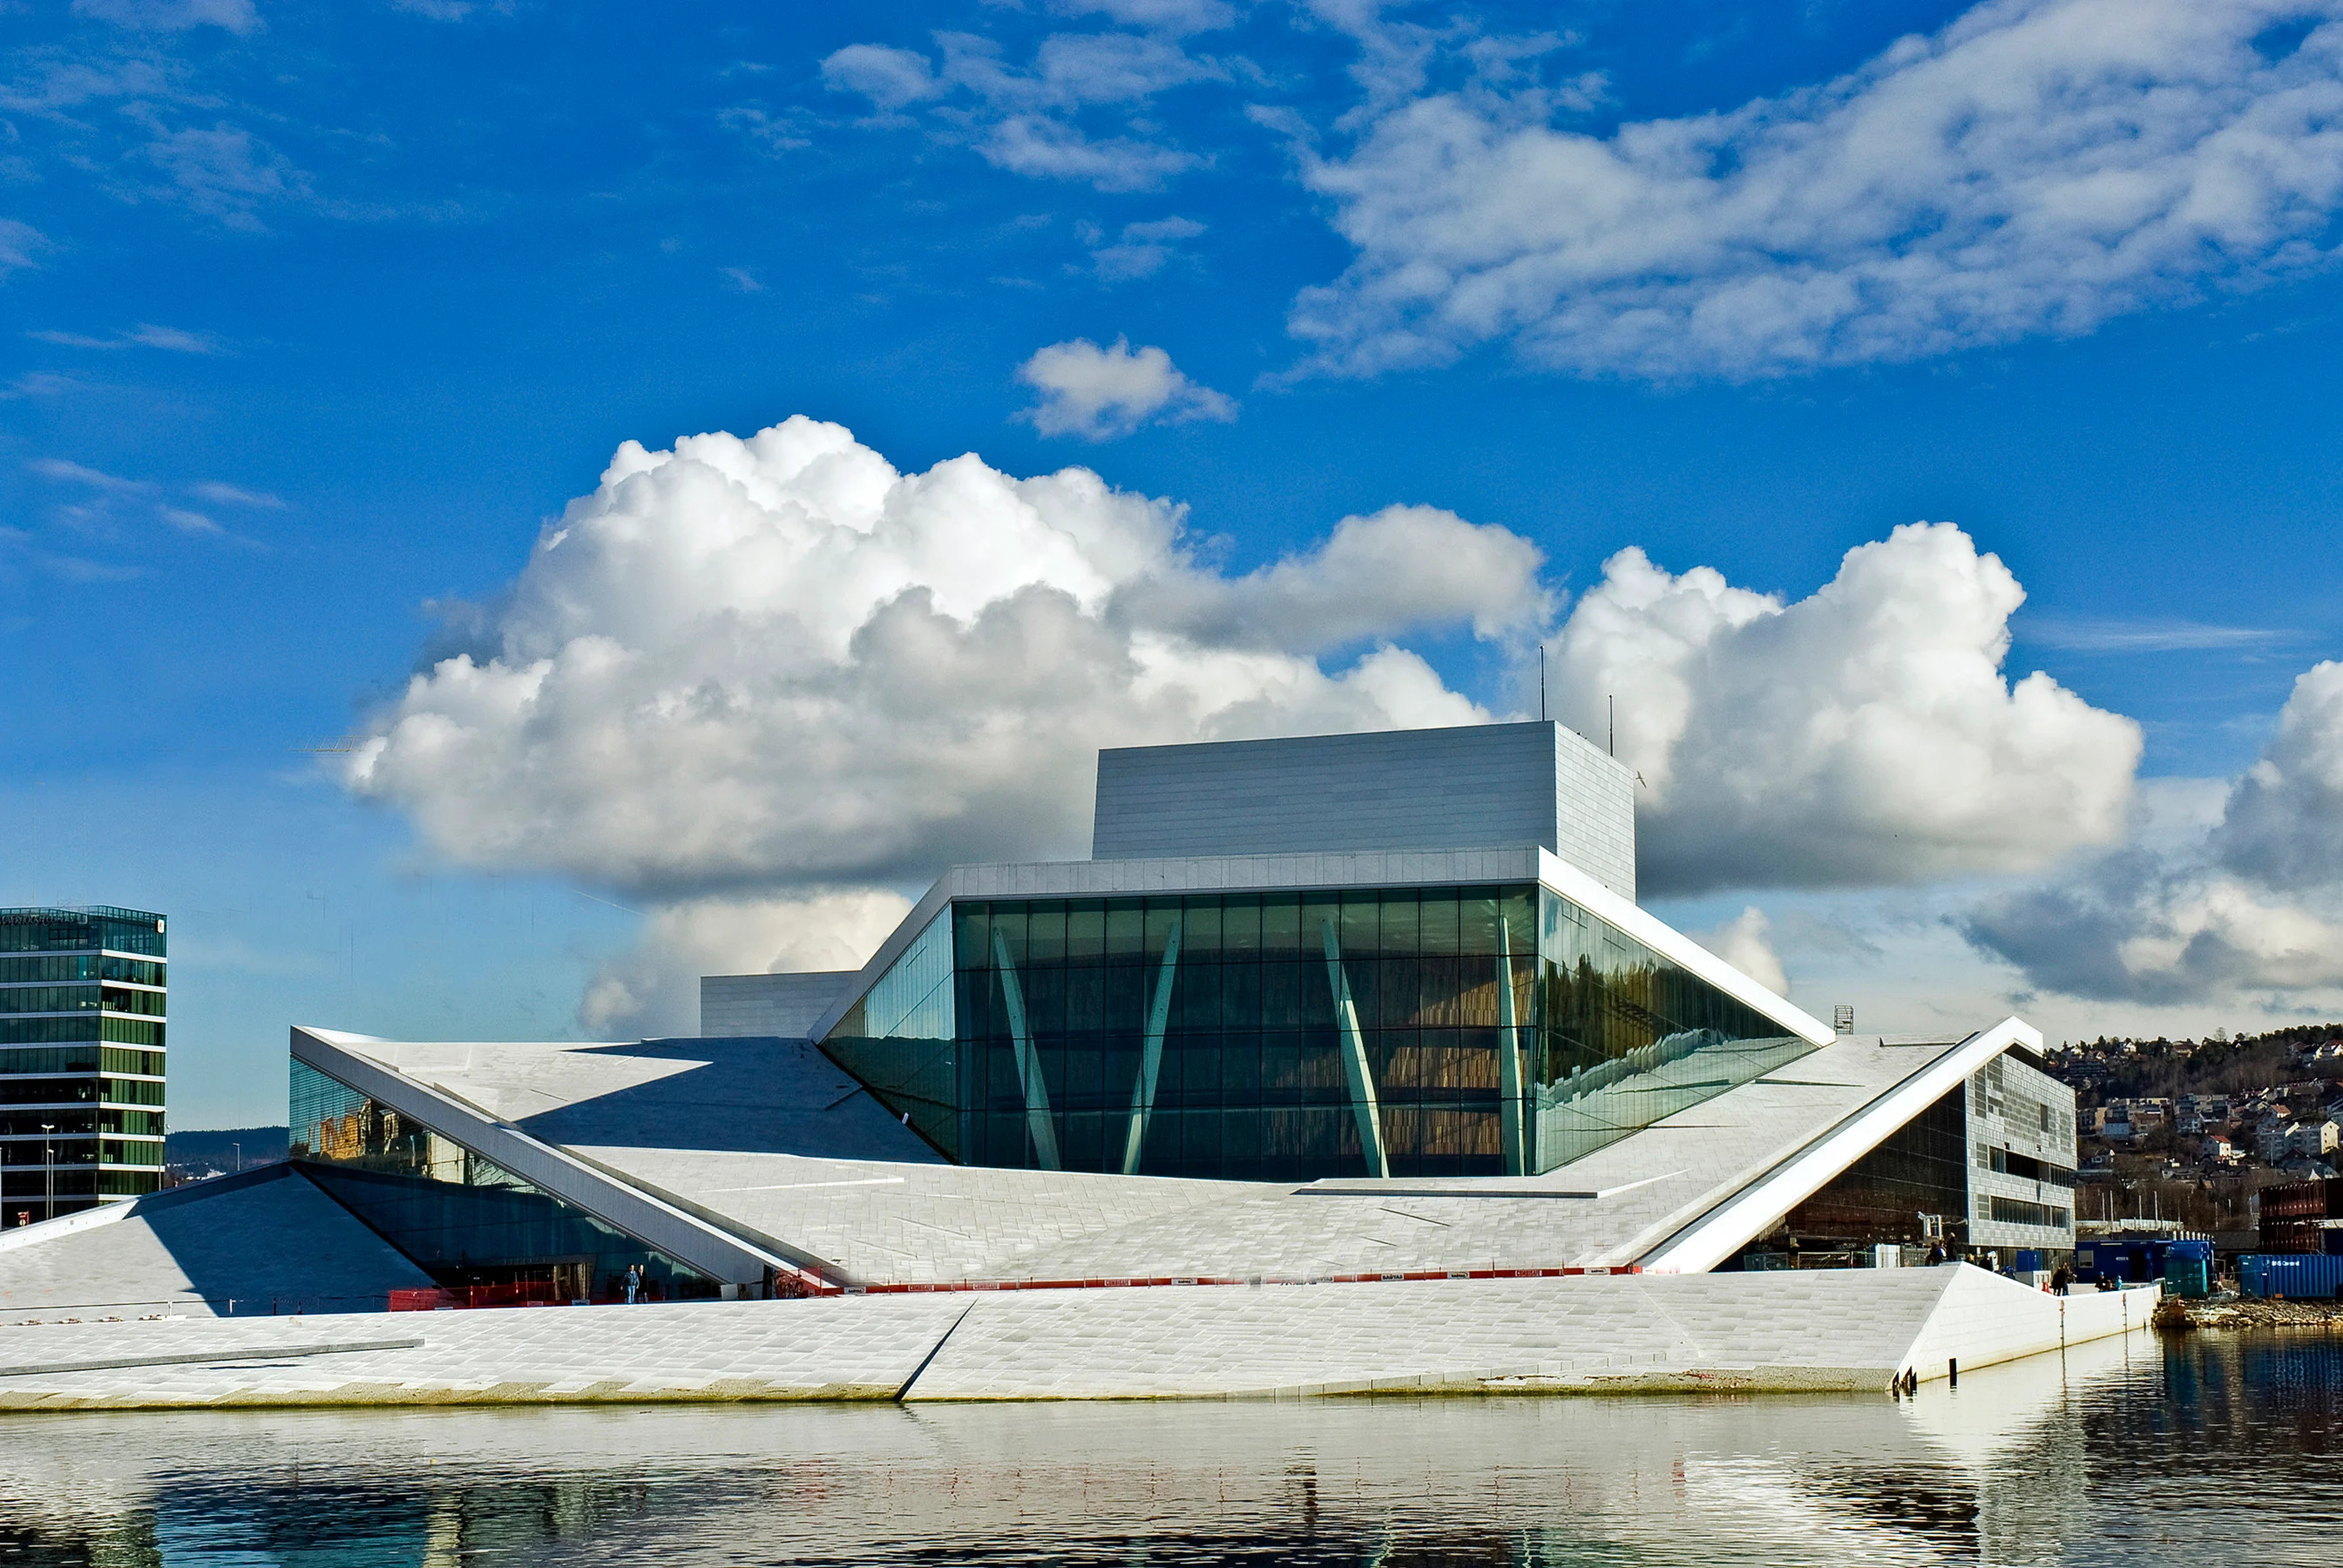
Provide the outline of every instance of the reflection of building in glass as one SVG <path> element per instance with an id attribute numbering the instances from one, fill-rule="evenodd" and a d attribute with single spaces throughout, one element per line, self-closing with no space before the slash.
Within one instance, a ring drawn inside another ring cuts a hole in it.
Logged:
<path id="1" fill-rule="evenodd" d="M 1964 1240 L 1968 1201 L 1968 1166 L 1964 1090 L 1956 1089 L 1939 1100 L 1787 1215 L 1777 1236 L 1782 1242 L 1795 1237 L 1806 1252 L 1853 1251 L 1885 1242 L 1924 1246 L 1937 1241 L 1957 1245 Z"/>
<path id="2" fill-rule="evenodd" d="M 0 910 L 0 1212 L 10 1225 L 156 1191 L 164 1161 L 166 998 L 165 920 L 154 913 L 103 907 Z"/>
<path id="3" fill-rule="evenodd" d="M 1806 1251 L 1854 1251 L 1889 1241 L 1919 1247 L 1939 1241 L 1956 1248 L 2062 1257 L 2074 1249 L 2075 1101 L 2074 1091 L 2049 1076 L 2029 1051 L 2015 1049 L 1997 1056 L 1786 1217 L 1776 1241 L 1795 1237 Z"/>
<path id="4" fill-rule="evenodd" d="M 972 1164 L 1277 1180 L 1337 1175 L 1532 1174 L 1564 1163 L 1813 1050 L 1815 1045 L 1557 892 L 1533 884 L 953 901 L 847 1011 L 823 1045 L 949 1158 Z"/>
<path id="5" fill-rule="evenodd" d="M 1632 775 L 1559 724 L 1517 725 L 1103 752 L 1092 861 L 957 869 L 931 892 L 867 983 L 848 976 L 844 1002 L 815 1025 L 823 1048 L 949 1160 L 977 1165 L 1270 1180 L 1536 1174 L 1568 1163 L 1807 1054 L 1833 1037 L 1822 1026 L 1635 909 Z M 737 1011 L 751 977 L 724 977 L 708 988 Z"/>
<path id="6" fill-rule="evenodd" d="M 618 1229 L 465 1148 L 412 1116 L 380 1103 L 296 1060 L 291 1066 L 289 1152 L 305 1174 L 447 1288 L 545 1287 L 515 1297 L 562 1301 L 618 1298 L 629 1267 L 641 1270 L 651 1298 L 715 1295 L 718 1287 L 693 1269 L 662 1256 Z"/>

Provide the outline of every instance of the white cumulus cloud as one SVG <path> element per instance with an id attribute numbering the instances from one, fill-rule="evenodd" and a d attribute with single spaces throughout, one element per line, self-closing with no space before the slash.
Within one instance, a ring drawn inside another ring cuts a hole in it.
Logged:
<path id="1" fill-rule="evenodd" d="M 1583 733 L 1606 742 L 1614 699 L 1618 756 L 1639 772 L 1640 886 L 1655 894 L 1730 887 L 1891 885 L 1970 873 L 2041 869 L 2075 849 L 2121 837 L 2142 740 L 2133 720 L 2096 709 L 2039 671 L 2010 683 L 2002 668 L 2022 590 L 2008 568 L 1951 524 L 1912 524 L 1848 552 L 1832 582 L 1795 603 L 1732 586 L 1712 568 L 1671 576 L 1633 548 L 1612 558 L 1563 628 L 1554 674 L 1558 712 Z"/>
<path id="2" fill-rule="evenodd" d="M 1043 347 L 1019 367 L 1017 379 L 1039 392 L 1039 403 L 1021 416 L 1045 436 L 1074 435 L 1097 443 L 1127 436 L 1148 424 L 1210 420 L 1226 422 L 1236 418 L 1237 405 L 1225 395 L 1192 380 L 1176 367 L 1166 351 L 1151 345 L 1134 349 L 1121 337 L 1106 348 L 1082 337 Z"/>
<path id="3" fill-rule="evenodd" d="M 708 900 L 756 905 L 755 940 L 710 961 L 760 970 L 810 929 L 847 930 L 830 898 L 894 897 L 954 862 L 1083 853 L 1096 749 L 1113 745 L 1478 722 L 1488 716 L 1394 640 L 1415 628 L 1466 628 L 1503 650 L 1525 648 L 1553 614 L 1537 549 L 1514 535 L 1423 508 L 1343 521 L 1322 544 L 1241 577 L 1212 570 L 1191 556 L 1178 506 L 1117 490 L 1084 468 L 1020 479 L 967 456 L 905 475 L 838 426 L 796 417 L 749 437 L 699 435 L 660 452 L 624 444 L 595 488 L 547 528 L 510 591 L 475 616 L 468 646 L 436 657 L 367 727 L 343 777 L 350 790 L 405 811 L 434 850 L 461 866 L 550 871 L 661 906 L 644 960 L 605 970 L 594 1017 L 671 1016 L 649 972 L 689 974 Z"/>
<path id="4" fill-rule="evenodd" d="M 1760 909 L 1750 905 L 1733 920 L 1709 931 L 1692 933 L 1696 940 L 1721 959 L 1785 999 L 1791 994 L 1790 980 L 1770 938 L 1771 922 Z"/>
<path id="5" fill-rule="evenodd" d="M 1842 78 L 1722 113 L 1627 122 L 1605 136 L 1568 128 L 1588 97 L 1477 75 L 1468 86 L 1426 93 L 1419 63 L 1354 113 L 1357 139 L 1334 156 L 1302 150 L 1305 183 L 1329 199 L 1357 258 L 1336 282 L 1300 296 L 1291 323 L 1323 367 L 1356 373 L 1446 360 L 1478 343 L 1510 342 L 1530 362 L 1584 376 L 1758 377 L 1824 366 L 1903 360 L 2033 336 L 2083 334 L 2110 317 L 2328 262 L 2343 183 L 2343 11 L 2338 0 L 1987 0 L 1932 36 L 1907 36 Z M 1372 16 L 1353 25 L 1367 61 L 1421 58 L 1385 37 L 1394 26 Z"/>
<path id="6" fill-rule="evenodd" d="M 2223 821 L 2213 836 L 2213 847 L 2223 865 L 2276 889 L 2343 888 L 2343 663 L 2329 661 L 2312 668 L 2298 680 L 2281 713 L 2276 733 L 2261 758 L 2236 784 L 2228 799 Z"/>
<path id="7" fill-rule="evenodd" d="M 459 617 L 402 693 L 367 720 L 341 778 L 355 794 L 396 809 L 453 865 L 563 876 L 650 910 L 639 946 L 602 966 L 580 1010 L 591 1029 L 680 1029 L 699 972 L 844 966 L 861 955 L 938 869 L 957 862 L 1081 855 L 1100 747 L 1479 722 L 1490 717 L 1403 644 L 1413 635 L 1467 635 L 1495 662 L 1519 669 L 1558 611 L 1537 547 L 1506 529 L 1409 505 L 1340 520 L 1323 538 L 1246 572 L 1217 569 L 1198 557 L 1178 505 L 1115 489 L 1086 468 L 1019 478 L 968 456 L 904 474 L 839 427 L 798 417 L 746 437 L 709 433 L 657 450 L 623 444 L 597 486 L 548 524 L 508 590 Z M 1735 588 L 1708 568 L 1671 576 L 1633 549 L 1615 555 L 1553 640 L 1561 716 L 1598 739 L 1616 695 L 1621 758 L 1639 770 L 1644 884 L 1659 894 L 1728 887 L 1910 885 L 1949 875 L 2033 869 L 2123 833 L 2140 742 L 2137 728 L 2035 674 L 2012 682 L 2001 668 L 2021 591 L 2005 567 L 1949 525 L 1915 525 L 1849 552 L 1833 582 L 1798 601 Z M 2322 676 L 2228 811 L 2239 866 L 2267 855 L 2279 828 L 2332 849 L 2332 725 Z M 1770 984 L 1782 975 L 1765 915 L 1750 909 L 1704 940 Z M 2264 944 L 2310 953 L 2320 932 L 2271 930 Z"/>
<path id="8" fill-rule="evenodd" d="M 2140 834 L 2122 849 L 2087 860 L 2063 877 L 1988 899 L 1966 922 L 1965 931 L 1978 949 L 2014 963 L 2038 988 L 2082 997 L 2158 1003 L 2213 1000 L 2258 1002 L 2266 1009 L 2343 1002 L 2343 664 L 2329 660 L 2299 676 L 2261 758 L 2230 786 L 2216 820 L 2193 837 Z"/>

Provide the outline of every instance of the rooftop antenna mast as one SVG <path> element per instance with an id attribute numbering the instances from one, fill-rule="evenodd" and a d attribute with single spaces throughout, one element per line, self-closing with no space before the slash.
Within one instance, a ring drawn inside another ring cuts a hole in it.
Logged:
<path id="1" fill-rule="evenodd" d="M 1540 722 L 1547 722 L 1546 668 L 1545 648 L 1541 644 L 1539 648 L 1540 658 Z"/>
<path id="2" fill-rule="evenodd" d="M 1609 753 L 1615 759 L 1615 695 L 1612 695 L 1607 698 L 1609 708 Z"/>

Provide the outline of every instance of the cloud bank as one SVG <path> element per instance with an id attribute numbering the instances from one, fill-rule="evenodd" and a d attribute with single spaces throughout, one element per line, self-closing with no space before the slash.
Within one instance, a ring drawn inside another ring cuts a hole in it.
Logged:
<path id="1" fill-rule="evenodd" d="M 1415 633 L 1467 637 L 1503 668 L 1524 670 L 1559 609 L 1532 541 L 1423 506 L 1345 518 L 1309 548 L 1240 574 L 1200 559 L 1175 504 L 1117 490 L 1087 468 L 1017 478 L 969 455 L 906 475 L 839 427 L 798 417 L 751 436 L 692 436 L 660 452 L 625 443 L 596 487 L 545 528 L 518 578 L 367 724 L 342 777 L 353 793 L 402 809 L 431 849 L 458 866 L 560 875 L 653 908 L 639 948 L 606 966 L 580 1014 L 596 1028 L 689 1028 L 689 978 L 702 971 L 851 961 L 941 865 L 1081 855 L 1100 747 L 1477 722 L 1491 716 L 1402 644 Z M 2002 669 L 2022 591 L 2006 567 L 1952 526 L 1918 524 L 1848 552 L 1833 581 L 1795 602 L 1735 587 L 1706 567 L 1671 576 L 1633 548 L 1615 555 L 1552 639 L 1557 716 L 1600 738 L 1617 698 L 1619 755 L 1639 771 L 1643 883 L 1660 895 L 1731 888 L 1913 885 L 1956 875 L 2034 870 L 2123 836 L 2139 749 L 2138 729 L 2034 673 L 2012 683 Z M 2314 682 L 2261 769 L 2237 789 L 2224 840 L 2237 864 L 2305 864 L 2296 847 L 2335 815 L 2343 727 Z M 1709 940 L 1769 981 L 1781 973 L 1761 915 L 1751 910 Z"/>
<path id="2" fill-rule="evenodd" d="M 1795 604 L 1733 586 L 1710 568 L 1671 576 L 1634 548 L 1614 556 L 1562 628 L 1553 681 L 1557 713 L 1584 734 L 1606 742 L 1615 698 L 1617 755 L 1639 772 L 1640 885 L 1654 895 L 1762 886 L 1861 887 L 2045 868 L 2070 851 L 2122 837 L 2142 739 L 2133 720 L 2093 708 L 2040 671 L 2010 683 L 2002 668 L 2023 590 L 2005 565 L 1951 524 L 1912 524 L 1847 553 L 1832 582 Z"/>
<path id="3" fill-rule="evenodd" d="M 1844 78 L 1721 114 L 1630 122 L 1602 136 L 1558 125 L 1587 97 L 1483 72 L 1453 92 L 1419 92 L 1426 42 L 1359 7 L 1344 5 L 1372 92 L 1348 154 L 1327 157 L 1301 146 L 1304 183 L 1335 205 L 1335 225 L 1358 255 L 1339 280 L 1300 295 L 1290 323 L 1323 368 L 1359 375 L 1447 360 L 1480 343 L 1509 343 L 1530 362 L 1568 373 L 1657 378 L 1767 377 L 1824 366 L 1904 360 L 2034 336 L 2083 334 L 2115 316 L 2330 262 L 2343 176 L 2343 6 L 2333 0 L 1988 0 L 1931 37 L 1908 36 Z"/>
<path id="4" fill-rule="evenodd" d="M 1176 367 L 1164 349 L 1150 346 L 1132 350 L 1124 337 L 1105 347 L 1081 338 L 1043 347 L 1020 367 L 1017 379 L 1039 392 L 1039 402 L 1019 416 L 1045 436 L 1072 435 L 1097 443 L 1127 436 L 1149 424 L 1235 420 L 1238 407 L 1229 397 L 1192 380 Z"/>
<path id="5" fill-rule="evenodd" d="M 1213 571 L 1192 554 L 1179 507 L 1117 490 L 1084 468 L 1020 479 L 965 456 L 907 476 L 838 427 L 797 417 L 751 436 L 699 435 L 661 452 L 623 445 L 593 492 L 571 503 L 466 648 L 435 659 L 368 726 L 343 776 L 350 790 L 404 810 L 433 849 L 459 866 L 548 871 L 661 906 L 649 940 L 672 960 L 705 927 L 692 911 L 709 900 L 755 902 L 766 961 L 731 950 L 720 961 L 751 970 L 784 953 L 799 919 L 837 925 L 828 897 L 891 894 L 954 862 L 1083 853 L 1096 750 L 1101 746 L 1474 722 L 1487 716 L 1395 640 L 1415 630 L 1462 628 L 1496 645 L 1526 648 L 1554 613 L 1534 546 L 1428 508 L 1345 520 L 1324 543 L 1242 577 Z M 689 1020 L 629 1012 L 613 998 L 657 990 L 621 963 L 590 1011 L 602 1021 L 673 1028 Z"/>
<path id="6" fill-rule="evenodd" d="M 2261 758 L 2230 786 L 2218 818 L 2199 839 L 2173 845 L 2137 844 L 2087 861 L 2062 878 L 1991 899 L 1969 918 L 1964 930 L 1977 949 L 2015 964 L 2037 987 L 2087 998 L 2156 1003 L 2215 999 L 2257 1002 L 2272 1011 L 2343 997 L 2343 665 L 2328 660 L 2299 676 Z"/>

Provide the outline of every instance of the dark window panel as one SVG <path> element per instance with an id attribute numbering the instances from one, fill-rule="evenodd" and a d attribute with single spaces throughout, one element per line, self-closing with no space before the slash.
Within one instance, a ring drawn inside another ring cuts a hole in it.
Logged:
<path id="1" fill-rule="evenodd" d="M 1302 950 L 1301 933 L 1301 910 L 1298 898 L 1293 895 L 1264 894 L 1261 903 L 1262 943 L 1264 959 L 1297 957 Z"/>
<path id="2" fill-rule="evenodd" d="M 1069 960 L 1094 960 L 1105 956 L 1105 907 L 1098 900 L 1075 900 L 1067 906 L 1066 951 Z"/>
<path id="3" fill-rule="evenodd" d="M 1144 951 L 1144 912 L 1138 904 L 1126 902 L 1111 903 L 1106 911 L 1106 950 L 1109 959 L 1137 960 Z"/>
<path id="4" fill-rule="evenodd" d="M 1262 945 L 1261 907 L 1258 898 L 1252 895 L 1230 895 L 1221 912 L 1222 950 L 1225 954 L 1258 956 Z"/>

